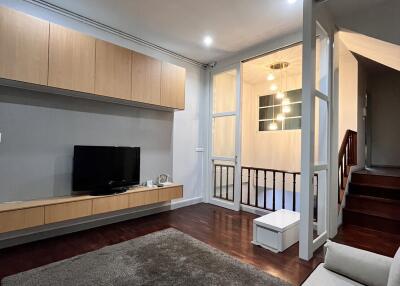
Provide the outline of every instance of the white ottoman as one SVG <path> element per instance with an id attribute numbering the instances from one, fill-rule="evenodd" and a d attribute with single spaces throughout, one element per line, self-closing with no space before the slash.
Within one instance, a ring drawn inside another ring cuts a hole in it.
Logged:
<path id="1" fill-rule="evenodd" d="M 253 239 L 252 243 L 277 253 L 283 251 L 295 243 L 299 241 L 299 231 L 300 213 L 284 209 L 282 209 L 263 216 L 253 220 Z"/>

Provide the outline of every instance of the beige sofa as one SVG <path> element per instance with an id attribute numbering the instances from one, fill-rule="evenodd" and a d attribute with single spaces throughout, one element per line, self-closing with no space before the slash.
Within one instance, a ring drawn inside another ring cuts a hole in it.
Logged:
<path id="1" fill-rule="evenodd" d="M 355 285 L 360 286 L 364 285 L 371 286 L 400 286 L 400 247 L 394 258 L 384 256 L 344 245 L 328 241 L 325 246 L 325 261 L 319 265 L 302 285 L 307 286 L 321 285 L 328 286 L 351 286 Z"/>

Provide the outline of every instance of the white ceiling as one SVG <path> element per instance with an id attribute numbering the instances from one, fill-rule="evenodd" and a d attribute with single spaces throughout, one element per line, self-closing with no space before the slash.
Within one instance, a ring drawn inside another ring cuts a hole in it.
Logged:
<path id="1" fill-rule="evenodd" d="M 302 58 L 302 46 L 301 44 L 285 49 L 263 56 L 247 62 L 243 66 L 243 77 L 244 81 L 252 85 L 266 82 L 267 75 L 271 73 L 275 75 L 277 81 L 279 81 L 280 75 L 280 71 L 274 71 L 269 67 L 273 64 L 279 62 L 288 62 L 289 66 L 282 71 L 284 72 L 283 76 L 287 77 L 299 75 L 301 74 Z M 279 82 L 276 83 L 279 85 Z"/>
<path id="2" fill-rule="evenodd" d="M 301 30 L 302 20 L 302 0 L 298 0 L 295 4 L 289 4 L 287 0 L 147 0 L 47 0 L 47 2 L 120 30 L 179 54 L 203 63 L 208 63 L 228 57 L 242 50 L 280 36 Z M 384 1 L 400 1 L 396 0 L 330 0 L 324 3 L 335 17 L 339 17 Z M 211 35 L 214 39 L 214 44 L 209 49 L 203 46 L 202 40 L 205 35 Z"/>
<path id="3" fill-rule="evenodd" d="M 294 4 L 288 4 L 286 0 L 253 0 L 249 1 L 239 0 L 115 0 L 46 0 L 50 3 L 123 31 L 177 53 L 203 63 L 207 63 L 227 57 L 249 47 L 285 34 L 296 32 L 301 29 L 302 21 L 302 0 Z M 209 49 L 203 46 L 202 39 L 207 33 L 214 38 L 214 44 Z"/>
<path id="4" fill-rule="evenodd" d="M 350 15 L 358 11 L 360 11 L 381 3 L 391 1 L 399 1 L 397 0 L 330 0 L 325 3 L 328 7 L 328 8 L 334 17 L 340 17 Z"/>

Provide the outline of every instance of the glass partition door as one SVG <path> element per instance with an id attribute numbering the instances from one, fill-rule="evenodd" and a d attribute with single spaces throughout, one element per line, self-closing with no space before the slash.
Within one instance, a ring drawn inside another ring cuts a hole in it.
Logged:
<path id="1" fill-rule="evenodd" d="M 210 137 L 210 162 L 209 182 L 210 188 L 209 201 L 214 204 L 239 211 L 240 191 L 240 184 L 239 180 L 240 170 L 240 105 L 241 83 L 240 70 L 240 64 L 220 71 L 215 71 L 211 72 L 210 127 L 211 132 Z"/>

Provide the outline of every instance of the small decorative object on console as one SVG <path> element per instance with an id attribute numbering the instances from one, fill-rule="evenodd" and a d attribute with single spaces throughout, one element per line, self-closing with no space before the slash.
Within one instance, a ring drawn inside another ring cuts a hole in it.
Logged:
<path id="1" fill-rule="evenodd" d="M 170 185 L 173 183 L 169 181 L 170 177 L 168 174 L 161 174 L 160 176 L 159 174 L 158 181 L 158 186 L 165 186 Z"/>

